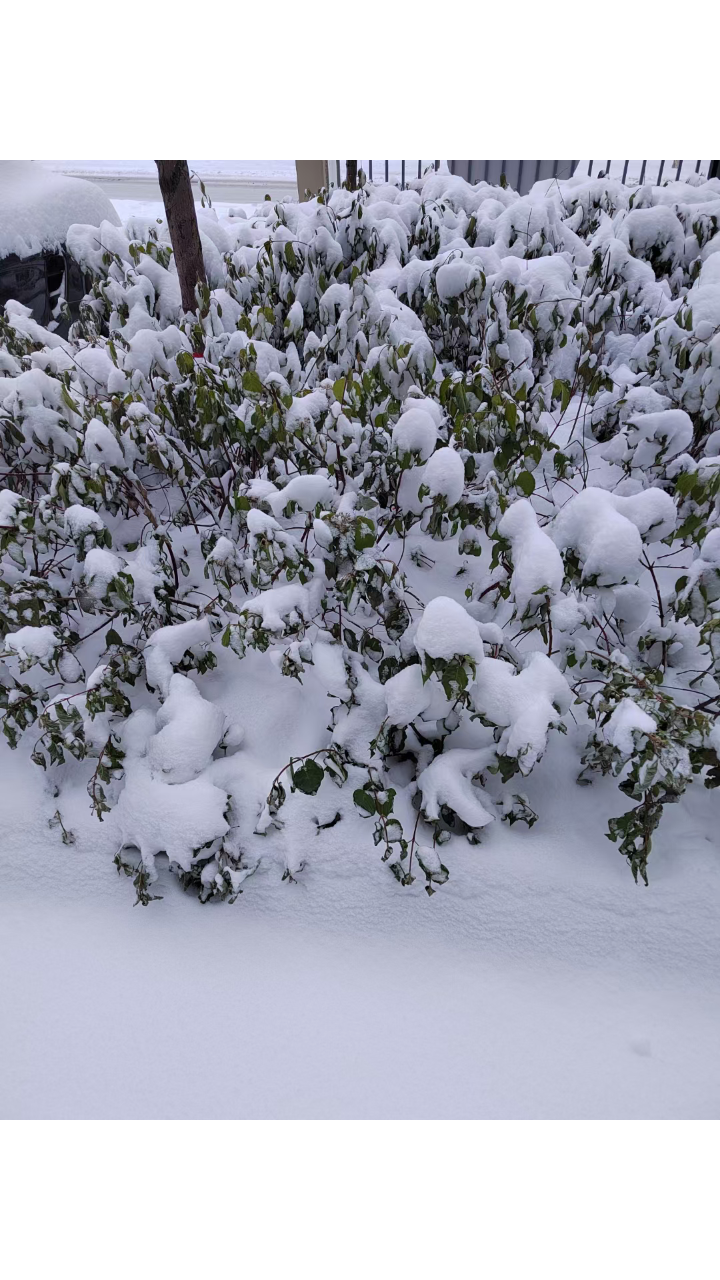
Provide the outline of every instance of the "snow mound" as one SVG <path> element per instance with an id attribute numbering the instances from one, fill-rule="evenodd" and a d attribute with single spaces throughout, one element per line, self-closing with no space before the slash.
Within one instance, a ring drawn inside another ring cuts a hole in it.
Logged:
<path id="1" fill-rule="evenodd" d="M 449 660 L 457 656 L 467 657 L 479 661 L 483 656 L 483 645 L 475 622 L 460 604 L 446 596 L 438 596 L 426 606 L 415 635 L 415 646 L 421 657 L 427 656 L 437 659 Z"/>
<path id="2" fill-rule="evenodd" d="M 526 666 L 517 673 L 511 664 L 500 659 L 486 658 L 479 668 L 477 680 L 471 692 L 476 711 L 493 724 L 506 729 L 500 740 L 498 753 L 517 758 L 522 773 L 528 774 L 545 751 L 549 727 L 567 711 L 571 701 L 571 691 L 564 677 L 546 655 L 536 652 L 530 655 Z"/>
<path id="3" fill-rule="evenodd" d="M 220 708 L 206 701 L 191 680 L 182 674 L 173 674 L 170 680 L 168 695 L 157 713 L 158 734 L 149 742 L 148 759 L 153 773 L 162 775 L 165 781 L 176 784 L 190 781 L 206 768 L 223 734 L 225 716 Z"/>
<path id="4" fill-rule="evenodd" d="M 205 775 L 173 786 L 152 777 L 143 761 L 130 763 L 127 772 L 126 783 L 114 812 L 123 847 L 136 847 L 140 851 L 143 863 L 153 878 L 155 874 L 155 856 L 161 852 L 185 871 L 190 870 L 195 855 L 211 842 L 224 836 L 229 828 L 224 815 L 228 796 Z"/>
<path id="5" fill-rule="evenodd" d="M 51 172 L 37 162 L 0 161 L 0 258 L 14 254 L 21 258 L 26 258 L 44 251 L 60 250 L 65 244 L 69 227 L 75 223 L 90 223 L 97 227 L 104 220 L 118 227 L 120 220 L 114 208 L 100 188 L 90 182 Z"/>
<path id="6" fill-rule="evenodd" d="M 523 615 L 533 597 L 548 594 L 552 599 L 560 593 L 564 575 L 564 567 L 561 555 L 552 539 L 539 527 L 536 514 L 528 500 L 521 499 L 510 506 L 498 524 L 498 532 L 510 541 L 514 565 L 511 586 L 519 616 Z"/>

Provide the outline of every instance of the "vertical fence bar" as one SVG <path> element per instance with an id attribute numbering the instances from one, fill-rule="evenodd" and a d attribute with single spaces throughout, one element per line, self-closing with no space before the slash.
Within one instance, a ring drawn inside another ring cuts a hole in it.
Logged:
<path id="1" fill-rule="evenodd" d="M 371 159 L 369 159 L 368 164 L 369 177 L 369 181 L 372 182 L 373 178 L 373 163 Z"/>
<path id="2" fill-rule="evenodd" d="M 555 160 L 553 163 L 553 173 L 551 177 L 556 178 L 557 176 L 559 161 Z"/>
<path id="3" fill-rule="evenodd" d="M 468 170 L 468 184 L 473 186 L 474 161 L 470 159 Z"/>
<path id="4" fill-rule="evenodd" d="M 660 185 L 662 177 L 664 166 L 664 159 L 660 163 L 657 179 L 657 185 Z"/>
<path id="5" fill-rule="evenodd" d="M 389 161 L 385 159 L 384 167 L 385 179 L 385 183 L 388 183 L 389 179 Z"/>
<path id="6" fill-rule="evenodd" d="M 440 164 L 440 160 L 435 159 L 434 164 L 434 168 L 435 172 L 439 171 Z"/>
<path id="7" fill-rule="evenodd" d="M 639 184 L 642 186 L 644 182 L 647 161 L 643 159 L 642 164 L 640 177 Z"/>
<path id="8" fill-rule="evenodd" d="M 591 160 L 589 161 L 588 170 L 588 176 L 592 176 L 593 161 Z"/>
<path id="9" fill-rule="evenodd" d="M 418 179 L 421 179 L 422 175 L 421 169 L 422 161 L 418 159 L 418 170 L 417 175 Z"/>
<path id="10" fill-rule="evenodd" d="M 625 160 L 622 174 L 622 178 L 621 180 L 623 184 L 625 184 L 627 172 L 629 165 L 629 160 Z"/>
<path id="11" fill-rule="evenodd" d="M 405 160 L 401 160 L 401 190 L 405 190 Z"/>
<path id="12" fill-rule="evenodd" d="M 483 175 L 483 181 L 487 182 L 488 175 L 489 161 L 485 160 L 484 164 Z"/>
<path id="13" fill-rule="evenodd" d="M 698 160 L 696 164 L 695 171 L 696 174 L 699 174 L 701 165 L 701 160 Z"/>
<path id="14" fill-rule="evenodd" d="M 684 161 L 680 160 L 677 167 L 676 174 L 676 181 L 680 181 L 680 175 L 682 170 L 683 162 Z"/>
<path id="15" fill-rule="evenodd" d="M 341 175 L 340 162 L 338 159 L 336 162 L 336 169 L 337 187 L 339 188 L 341 185 Z"/>
<path id="16" fill-rule="evenodd" d="M 520 159 L 519 163 L 517 185 L 518 192 L 521 190 L 524 161 Z"/>
<path id="17" fill-rule="evenodd" d="M 611 161 L 607 159 L 606 163 L 605 174 L 606 177 L 609 176 L 610 171 Z"/>

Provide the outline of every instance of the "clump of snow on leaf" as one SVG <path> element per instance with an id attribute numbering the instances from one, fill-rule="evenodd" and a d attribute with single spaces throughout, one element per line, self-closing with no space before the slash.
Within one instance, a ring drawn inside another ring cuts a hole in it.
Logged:
<path id="1" fill-rule="evenodd" d="M 486 658 L 480 667 L 472 695 L 476 709 L 490 722 L 506 730 L 499 742 L 499 754 L 517 758 L 522 772 L 528 774 L 545 751 L 549 726 L 560 719 L 570 706 L 571 692 L 565 678 L 546 655 L 535 652 L 530 655 L 526 666 L 519 673 L 508 663 L 500 659 Z"/>
<path id="2" fill-rule="evenodd" d="M 438 596 L 426 606 L 415 635 L 415 646 L 421 657 L 426 655 L 432 658 L 448 660 L 458 656 L 466 656 L 479 661 L 483 656 L 483 645 L 475 622 L 460 604 L 447 596 Z"/>
<path id="3" fill-rule="evenodd" d="M 510 506 L 498 524 L 498 532 L 511 542 L 514 567 L 511 584 L 519 615 L 524 613 L 532 597 L 546 593 L 553 597 L 561 591 L 564 573 L 564 565 L 558 549 L 546 532 L 539 527 L 536 514 L 529 502 L 523 498 Z"/>

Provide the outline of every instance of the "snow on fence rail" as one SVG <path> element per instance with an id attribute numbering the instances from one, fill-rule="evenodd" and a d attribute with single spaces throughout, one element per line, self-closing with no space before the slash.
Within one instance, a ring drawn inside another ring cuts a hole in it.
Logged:
<path id="1" fill-rule="evenodd" d="M 499 183 L 503 173 L 509 186 L 524 195 L 537 181 L 549 178 L 565 179 L 575 174 L 602 177 L 616 177 L 624 184 L 628 182 L 644 184 L 647 178 L 651 183 L 655 172 L 655 185 L 660 185 L 663 180 L 679 180 L 683 173 L 687 176 L 692 173 L 718 177 L 718 161 L 706 160 L 545 160 L 448 160 L 450 174 L 465 178 L 471 185 L 481 181 L 494 185 Z"/>

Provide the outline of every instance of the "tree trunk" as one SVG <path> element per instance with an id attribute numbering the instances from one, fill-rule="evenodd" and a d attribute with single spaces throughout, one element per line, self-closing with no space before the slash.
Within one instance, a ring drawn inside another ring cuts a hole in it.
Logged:
<path id="1" fill-rule="evenodd" d="M 192 313 L 197 311 L 195 292 L 197 284 L 207 284 L 189 170 L 186 160 L 156 160 L 159 180 L 180 286 L 183 310 Z"/>
<path id="2" fill-rule="evenodd" d="M 355 191 L 357 188 L 357 168 L 358 170 L 357 160 L 346 160 L 346 187 L 351 191 Z"/>

